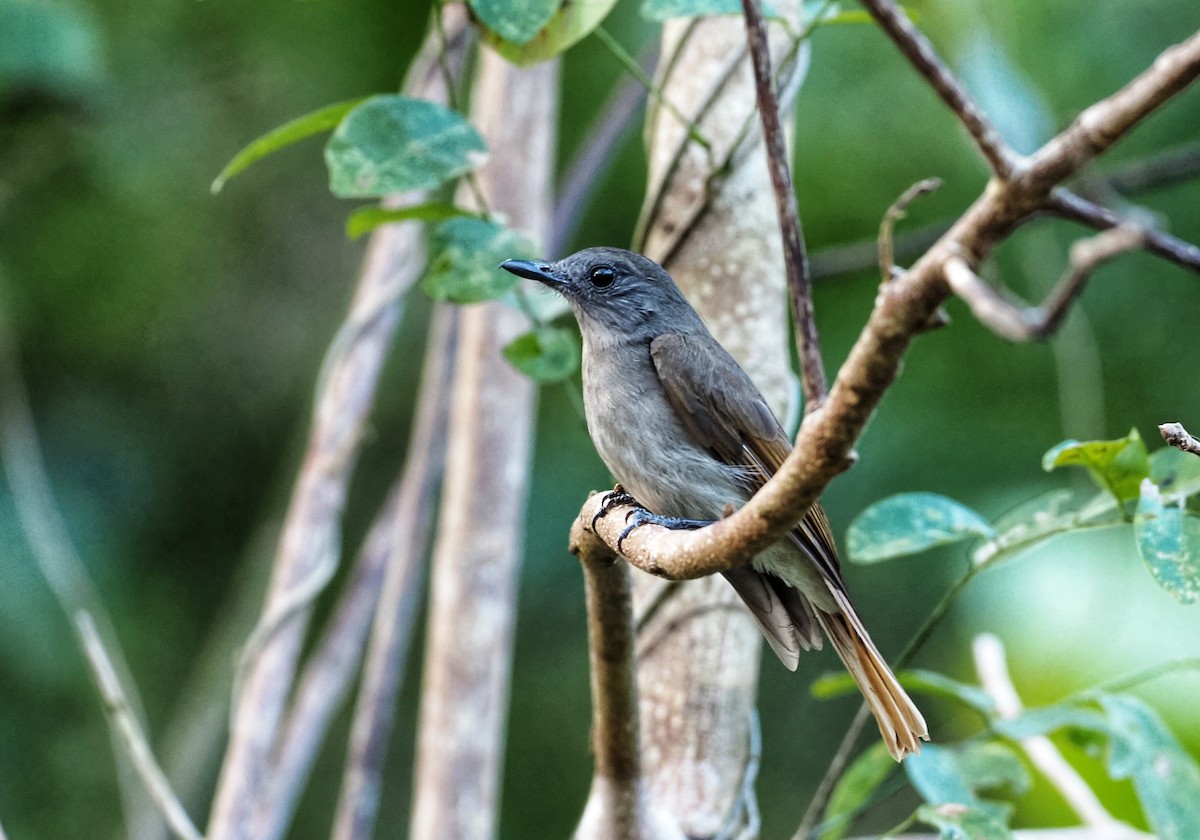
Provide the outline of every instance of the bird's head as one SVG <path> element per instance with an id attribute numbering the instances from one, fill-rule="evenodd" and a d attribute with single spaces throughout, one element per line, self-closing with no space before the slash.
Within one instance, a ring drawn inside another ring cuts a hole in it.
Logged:
<path id="1" fill-rule="evenodd" d="M 571 305 L 585 336 L 597 339 L 620 337 L 648 340 L 666 332 L 689 331 L 702 323 L 665 269 L 643 255 L 617 248 L 597 247 L 580 251 L 557 262 L 512 260 L 502 263 L 500 267 L 520 276 L 537 281 L 563 295 Z"/>

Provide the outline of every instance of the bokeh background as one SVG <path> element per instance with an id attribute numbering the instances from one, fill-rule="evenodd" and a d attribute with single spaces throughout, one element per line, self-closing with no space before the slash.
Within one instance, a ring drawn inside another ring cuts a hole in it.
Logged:
<path id="1" fill-rule="evenodd" d="M 428 19 L 425 3 L 371 0 L 149 3 L 0 0 L 0 324 L 16 347 L 58 503 L 118 628 L 157 738 L 189 703 L 227 696 L 231 648 L 207 643 L 215 626 L 244 627 L 297 464 L 321 356 L 343 315 L 363 248 L 341 232 L 351 205 L 329 195 L 317 139 L 272 156 L 212 197 L 209 182 L 236 150 L 263 131 L 327 103 L 396 89 Z M 859 465 L 832 485 L 825 500 L 839 540 L 858 510 L 895 491 L 928 490 L 954 497 L 993 517 L 1030 498 L 1087 477 L 1040 471 L 1041 453 L 1064 438 L 1120 437 L 1134 426 L 1157 448 L 1156 424 L 1176 419 L 1200 427 L 1200 283 L 1193 274 L 1140 253 L 1101 270 L 1059 337 L 1047 344 L 1012 346 L 981 329 L 960 304 L 950 303 L 952 326 L 919 339 L 861 444 Z M 587 676 L 581 575 L 564 548 L 567 529 L 587 491 L 610 483 L 564 388 L 556 385 L 541 396 L 521 595 L 501 831 L 502 838 L 565 837 L 579 815 L 589 779 Z M 884 209 L 913 181 L 937 174 L 946 186 L 914 207 L 902 230 L 954 217 L 984 186 L 986 171 L 956 124 L 873 25 L 837 25 L 818 31 L 796 121 L 796 180 L 808 243 L 815 254 L 873 237 Z M 986 628 L 1005 640 L 1018 690 L 1033 705 L 1156 661 L 1200 654 L 1200 606 L 1181 606 L 1153 584 L 1124 529 L 1061 539 L 979 577 L 917 661 L 971 681 L 970 636 Z M 119 801 L 106 726 L 79 651 L 17 528 L 9 486 L 0 482 L 0 818 L 12 838 L 91 838 L 118 830 Z M 1200 7 L 1190 0 L 1142 0 L 1132 3 L 925 0 L 911 4 L 920 22 L 1018 148 L 1026 151 L 1148 65 L 1161 49 L 1200 28 Z M 807 682 L 836 664 L 829 652 L 807 657 L 795 677 L 764 658 L 761 710 L 766 748 L 759 788 L 767 838 L 789 836 L 856 702 L 810 699 Z M 403 457 L 429 304 L 412 294 L 352 493 L 345 541 L 352 550 Z M 958 547 L 848 573 L 862 612 L 885 653 L 896 653 L 966 560 Z M 606 173 L 573 245 L 628 244 L 642 195 L 645 163 L 636 124 Z M 610 53 L 589 38 L 564 57 L 560 162 L 569 161 L 621 73 Z M 1001 248 L 992 270 L 1027 299 L 1039 299 L 1059 275 L 1078 227 L 1039 221 Z M 865 319 L 878 285 L 875 269 L 822 278 L 815 299 L 828 367 L 838 366 Z M 1148 121 L 1096 168 L 1097 174 L 1200 138 L 1200 90 L 1192 90 Z M 419 654 L 412 657 L 384 797 L 380 837 L 405 837 Z M 1182 672 L 1139 689 L 1194 751 L 1200 750 L 1200 676 Z M 291 837 L 326 835 L 345 745 L 346 719 L 334 729 Z M 1200 182 L 1192 180 L 1136 197 L 1165 226 L 1189 241 L 1200 241 Z M 630 0 L 619 4 L 607 27 L 635 54 L 657 35 Z M 1071 817 L 1053 792 L 1039 786 L 1019 804 L 1018 824 L 1066 824 Z M 1073 752 L 1116 813 L 1139 820 L 1130 788 L 1104 781 L 1102 763 Z M 197 756 L 185 798 L 202 821 L 217 768 Z M 966 734 L 973 722 L 930 700 L 935 733 Z M 881 829 L 912 807 L 902 794 L 882 808 Z"/>

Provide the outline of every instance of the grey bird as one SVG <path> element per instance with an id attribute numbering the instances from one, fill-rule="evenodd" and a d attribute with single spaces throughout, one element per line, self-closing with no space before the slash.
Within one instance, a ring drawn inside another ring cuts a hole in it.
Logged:
<path id="1" fill-rule="evenodd" d="M 728 505 L 740 506 L 777 471 L 792 449 L 790 440 L 747 374 L 717 341 L 662 266 L 639 254 L 615 248 L 589 248 L 557 262 L 508 260 L 500 267 L 543 284 L 565 296 L 579 323 L 583 340 L 583 387 L 587 425 L 596 449 L 619 484 L 653 516 L 634 518 L 675 527 L 699 527 L 722 516 Z M 789 671 L 797 668 L 800 651 L 822 647 L 822 630 L 864 694 L 891 755 L 898 760 L 919 749 L 919 739 L 928 740 L 927 724 L 873 644 L 847 593 L 826 515 L 818 502 L 787 538 L 757 556 L 749 565 L 723 573 L 757 621 L 769 645 Z"/>

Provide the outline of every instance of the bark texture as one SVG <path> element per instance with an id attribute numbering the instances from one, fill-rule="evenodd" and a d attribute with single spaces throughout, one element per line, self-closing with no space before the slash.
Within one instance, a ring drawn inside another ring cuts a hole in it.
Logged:
<path id="1" fill-rule="evenodd" d="M 524 316 L 502 303 L 490 302 L 462 309 L 443 499 L 434 562 L 411 831 L 412 838 L 486 839 L 495 835 L 509 688 L 516 587 L 528 477 L 535 387 L 502 359 L 501 348 L 529 327 Z M 526 70 L 507 64 L 488 48 L 482 48 L 472 95 L 472 119 L 494 151 L 478 182 L 492 212 L 503 214 L 514 227 L 543 240 L 548 227 L 557 102 L 557 63 L 552 61 Z"/>

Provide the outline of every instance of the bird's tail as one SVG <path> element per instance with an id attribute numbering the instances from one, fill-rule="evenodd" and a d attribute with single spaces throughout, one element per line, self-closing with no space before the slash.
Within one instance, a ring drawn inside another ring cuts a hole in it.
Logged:
<path id="1" fill-rule="evenodd" d="M 833 594 L 840 608 L 839 612 L 832 614 L 816 608 L 816 616 L 838 655 L 858 685 L 877 723 L 883 739 L 891 755 L 899 762 L 906 754 L 919 752 L 919 739 L 929 740 L 926 722 L 874 645 L 861 621 L 843 592 L 834 590 Z"/>

